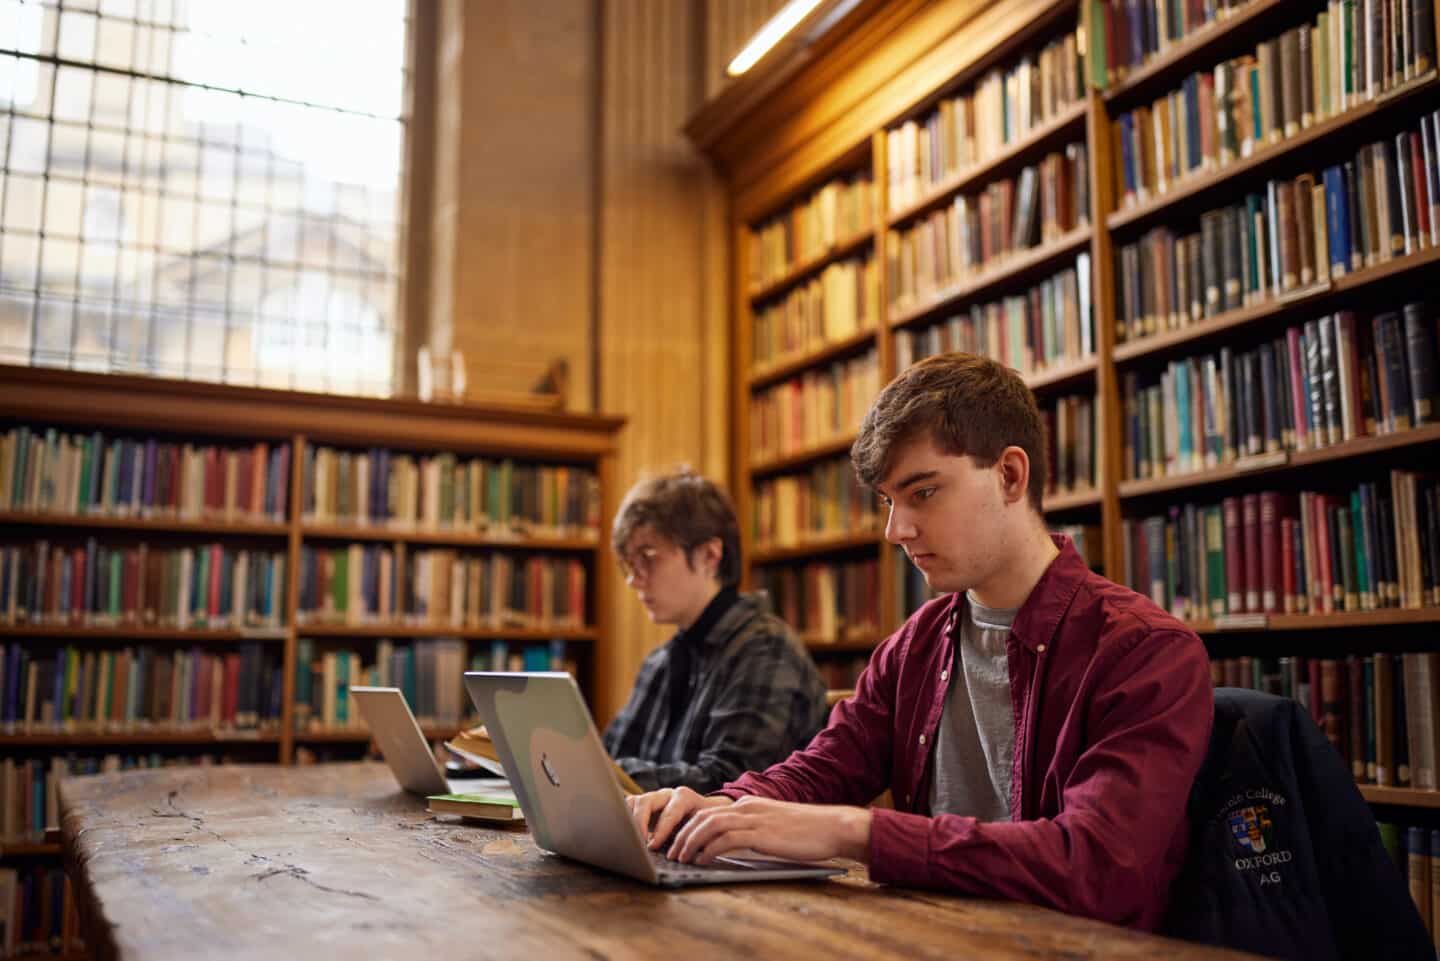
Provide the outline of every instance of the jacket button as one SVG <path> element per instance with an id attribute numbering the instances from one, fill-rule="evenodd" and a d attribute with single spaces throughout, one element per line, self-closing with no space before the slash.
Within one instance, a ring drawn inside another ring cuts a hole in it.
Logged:
<path id="1" fill-rule="evenodd" d="M 948 680 L 948 669 L 946 670 L 942 670 L 940 678 L 943 682 Z"/>
<path id="2" fill-rule="evenodd" d="M 922 733 L 919 736 L 919 743 L 923 746 L 926 742 L 926 735 Z"/>
<path id="3" fill-rule="evenodd" d="M 1046 644 L 1039 644 L 1036 649 L 1037 653 L 1043 653 L 1046 649 Z"/>

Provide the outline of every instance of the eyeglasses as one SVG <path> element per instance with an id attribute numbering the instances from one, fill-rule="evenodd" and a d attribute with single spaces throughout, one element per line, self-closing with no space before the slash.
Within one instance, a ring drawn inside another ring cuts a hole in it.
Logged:
<path id="1" fill-rule="evenodd" d="M 661 549 L 647 545 L 638 548 L 628 554 L 621 554 L 618 559 L 621 574 L 626 581 L 648 579 L 652 574 L 662 555 Z"/>

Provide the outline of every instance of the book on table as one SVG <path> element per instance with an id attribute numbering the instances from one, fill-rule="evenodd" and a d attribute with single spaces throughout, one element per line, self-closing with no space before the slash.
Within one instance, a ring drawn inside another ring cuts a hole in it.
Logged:
<path id="1" fill-rule="evenodd" d="M 468 794 L 442 794 L 427 797 L 429 811 L 434 814 L 448 814 L 493 821 L 523 821 L 524 817 L 520 807 L 513 796 Z"/>

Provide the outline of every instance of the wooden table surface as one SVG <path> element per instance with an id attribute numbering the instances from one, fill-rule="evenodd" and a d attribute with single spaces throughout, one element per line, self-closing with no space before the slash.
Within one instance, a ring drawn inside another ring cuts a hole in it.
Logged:
<path id="1" fill-rule="evenodd" d="M 67 780 L 61 787 L 61 814 L 67 865 L 75 881 L 88 943 L 97 958 L 154 959 L 392 958 L 457 960 L 475 958 L 682 959 L 686 961 L 812 958 L 920 959 L 1154 959 L 1197 961 L 1248 956 L 1165 940 L 1029 906 L 883 887 L 866 881 L 862 867 L 835 881 L 659 890 L 541 852 L 523 829 L 479 827 L 427 814 L 423 800 L 403 793 L 380 763 L 353 763 L 309 767 L 245 766 L 157 769 Z"/>

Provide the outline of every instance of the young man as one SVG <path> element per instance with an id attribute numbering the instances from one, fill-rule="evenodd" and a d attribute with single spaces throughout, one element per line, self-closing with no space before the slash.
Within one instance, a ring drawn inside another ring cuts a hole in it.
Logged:
<path id="1" fill-rule="evenodd" d="M 713 791 L 749 770 L 762 769 L 804 746 L 825 721 L 825 687 L 811 658 L 786 624 L 766 611 L 761 598 L 736 591 L 740 568 L 738 527 L 732 506 L 717 485 L 685 469 L 676 473 L 640 482 L 626 496 L 613 523 L 612 542 L 627 580 L 654 622 L 678 626 L 678 633 L 644 660 L 628 703 L 607 729 L 602 741 L 609 752 L 643 789 L 683 787 L 700 792 Z"/>
<path id="2" fill-rule="evenodd" d="M 1206 653 L 1197 635 L 1145 598 L 1090 572 L 1066 537 L 1048 535 L 1042 513 L 1045 440 L 1035 400 L 1018 375 L 993 360 L 952 353 L 919 363 L 888 384 L 868 413 L 850 455 L 858 473 L 890 509 L 885 537 L 903 548 L 940 596 L 924 606 L 876 650 L 853 698 L 840 704 L 810 746 L 760 774 L 748 774 L 708 798 L 687 790 L 655 792 L 630 799 L 632 813 L 656 850 L 668 843 L 671 858 L 704 863 L 737 847 L 800 860 L 843 856 L 867 862 L 872 879 L 1024 901 L 1143 929 L 1157 928 L 1186 848 L 1185 801 L 1209 740 L 1213 703 Z M 895 810 L 862 807 L 888 787 Z"/>

